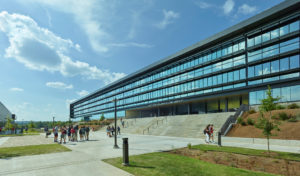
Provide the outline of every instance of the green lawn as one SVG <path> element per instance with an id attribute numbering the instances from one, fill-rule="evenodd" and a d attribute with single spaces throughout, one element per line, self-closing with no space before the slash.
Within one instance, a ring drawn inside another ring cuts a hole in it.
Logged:
<path id="1" fill-rule="evenodd" d="M 4 159 L 5 158 L 22 156 L 31 155 L 36 155 L 50 153 L 63 152 L 68 151 L 72 151 L 62 145 L 56 144 L 45 144 L 43 145 L 36 145 L 24 146 L 14 147 L 0 148 L 0 159 Z"/>
<path id="2" fill-rule="evenodd" d="M 213 164 L 192 158 L 168 153 L 152 153 L 148 154 L 144 154 L 140 155 L 130 156 L 130 166 L 122 166 L 122 158 L 116 158 L 103 160 L 106 162 L 137 176 L 199 176 L 203 175 L 208 176 L 267 176 L 272 176 L 273 174 L 264 173 L 260 172 L 255 172 L 222 165 Z"/>
<path id="3" fill-rule="evenodd" d="M 269 157 L 269 156 L 266 150 L 260 150 L 243 148 L 235 147 L 224 147 L 226 146 L 221 147 L 213 145 L 195 145 L 197 146 L 192 146 L 192 149 L 197 149 L 205 151 L 218 151 L 223 152 L 240 154 L 247 155 L 260 156 Z M 273 153 L 277 153 L 277 156 L 270 155 L 272 156 L 270 157 L 281 159 L 285 159 L 289 160 L 300 161 L 300 154 L 294 153 L 283 152 L 279 152 L 271 151 Z"/>

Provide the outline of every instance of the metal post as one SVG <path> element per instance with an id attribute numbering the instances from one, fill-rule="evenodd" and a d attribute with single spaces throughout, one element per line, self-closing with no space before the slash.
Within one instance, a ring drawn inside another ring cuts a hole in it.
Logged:
<path id="1" fill-rule="evenodd" d="M 123 163 L 121 163 L 125 166 L 129 166 L 129 155 L 128 148 L 129 150 L 128 138 L 123 138 Z"/>
<path id="2" fill-rule="evenodd" d="M 117 149 L 119 148 L 117 144 L 117 106 L 116 108 L 117 99 L 114 99 L 114 116 L 115 122 L 114 135 L 115 133 L 114 138 L 114 147 L 112 148 Z"/>
<path id="3" fill-rule="evenodd" d="M 221 146 L 221 132 L 218 132 L 218 146 Z"/>
<path id="4" fill-rule="evenodd" d="M 53 128 L 54 126 L 54 121 L 55 117 L 53 115 Z"/>

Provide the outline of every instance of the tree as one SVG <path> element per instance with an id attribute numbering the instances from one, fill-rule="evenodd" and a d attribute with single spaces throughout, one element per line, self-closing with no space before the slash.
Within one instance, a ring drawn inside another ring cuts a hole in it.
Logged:
<path id="1" fill-rule="evenodd" d="M 269 86 L 268 85 L 268 89 L 266 92 L 267 96 L 266 98 L 261 100 L 261 105 L 259 106 L 260 116 L 257 123 L 256 123 L 255 127 L 263 130 L 263 134 L 267 139 L 268 153 L 270 153 L 269 142 L 270 136 L 271 136 L 275 135 L 271 132 L 274 130 L 280 131 L 278 130 L 280 130 L 278 126 L 280 123 L 277 121 L 271 119 L 276 119 L 271 117 L 272 116 L 271 111 L 276 109 L 276 101 L 280 100 L 280 98 L 279 97 L 275 98 L 272 95 L 271 87 Z M 265 113 L 269 113 L 269 118 L 266 118 L 264 114 Z"/>
<path id="2" fill-rule="evenodd" d="M 30 121 L 29 125 L 28 123 L 28 128 L 31 129 L 35 128 L 35 125 L 33 121 Z"/>
<path id="3" fill-rule="evenodd" d="M 103 113 L 100 118 L 100 121 L 103 121 L 105 118 Z"/>
<path id="4" fill-rule="evenodd" d="M 9 117 L 6 118 L 6 123 L 4 127 L 5 130 L 11 130 L 13 128 L 13 124 L 11 123 L 12 119 Z"/>

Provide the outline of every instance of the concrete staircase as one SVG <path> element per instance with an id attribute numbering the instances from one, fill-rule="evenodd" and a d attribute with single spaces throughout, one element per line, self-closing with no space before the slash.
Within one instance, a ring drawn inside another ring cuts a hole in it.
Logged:
<path id="1" fill-rule="evenodd" d="M 181 115 L 171 116 L 153 117 L 145 118 L 127 119 L 123 119 L 125 122 L 125 128 L 121 127 L 120 120 L 117 121 L 117 125 L 120 126 L 121 128 L 121 133 L 140 134 L 160 136 L 168 136 L 194 138 L 204 138 L 203 130 L 205 129 L 206 125 L 210 124 L 214 124 L 215 134 L 220 129 L 225 122 L 229 116 L 234 114 L 234 112 L 227 112 L 223 113 L 200 114 L 192 115 Z M 106 127 L 101 129 L 101 131 L 105 131 Z"/>

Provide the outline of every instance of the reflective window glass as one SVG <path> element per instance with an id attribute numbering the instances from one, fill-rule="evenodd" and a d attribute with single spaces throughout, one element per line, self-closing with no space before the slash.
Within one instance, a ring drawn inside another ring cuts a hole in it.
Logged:
<path id="1" fill-rule="evenodd" d="M 266 62 L 268 63 L 264 63 L 263 66 L 263 74 L 269 74 L 270 72 L 270 62 Z"/>
<path id="2" fill-rule="evenodd" d="M 240 79 L 245 79 L 246 77 L 246 73 L 245 69 L 246 68 L 240 70 Z"/>
<path id="3" fill-rule="evenodd" d="M 254 77 L 254 67 L 248 67 L 248 76 L 249 78 Z"/>
<path id="4" fill-rule="evenodd" d="M 221 57 L 221 50 L 218 50 L 217 53 L 217 58 Z"/>
<path id="5" fill-rule="evenodd" d="M 263 42 L 265 42 L 269 40 L 270 40 L 270 32 L 266 32 L 268 33 L 264 33 L 262 37 Z"/>
<path id="6" fill-rule="evenodd" d="M 292 86 L 291 89 L 291 101 L 296 101 L 300 100 L 300 85 L 295 85 L 297 86 Z"/>
<path id="7" fill-rule="evenodd" d="M 228 75 L 228 82 L 232 82 L 233 80 L 233 72 L 229 72 Z"/>
<path id="8" fill-rule="evenodd" d="M 218 84 L 222 84 L 223 83 L 222 80 L 222 75 L 218 75 L 217 80 L 218 78 Z"/>
<path id="9" fill-rule="evenodd" d="M 239 44 L 234 44 L 233 47 L 233 52 L 235 52 L 239 50 L 238 45 Z"/>
<path id="10" fill-rule="evenodd" d="M 287 24 L 286 26 L 281 27 L 280 30 L 280 36 L 282 36 L 288 33 L 289 30 L 287 29 L 289 28 Z"/>
<path id="11" fill-rule="evenodd" d="M 212 86 L 212 77 L 208 77 L 210 78 L 207 78 L 207 86 Z"/>
<path id="12" fill-rule="evenodd" d="M 285 87 L 281 88 L 281 101 L 283 102 L 290 101 L 290 87 Z"/>
<path id="13" fill-rule="evenodd" d="M 240 80 L 239 79 L 239 70 L 235 70 L 237 71 L 234 71 L 234 81 Z"/>
<path id="14" fill-rule="evenodd" d="M 227 83 L 228 79 L 227 78 L 227 73 L 224 73 L 223 76 L 223 83 Z"/>
<path id="15" fill-rule="evenodd" d="M 204 78 L 203 81 L 203 87 L 207 87 L 207 78 Z"/>
<path id="16" fill-rule="evenodd" d="M 276 30 L 271 31 L 271 39 L 273 39 L 279 37 L 279 29 L 274 29 Z"/>
<path id="17" fill-rule="evenodd" d="M 254 46 L 254 38 L 250 38 L 252 39 L 248 39 L 247 42 L 248 47 Z"/>
<path id="18" fill-rule="evenodd" d="M 250 105 L 252 105 L 257 104 L 256 97 L 256 92 L 250 92 L 249 95 L 249 99 L 250 103 L 249 101 Z"/>
<path id="19" fill-rule="evenodd" d="M 245 48 L 245 42 L 243 41 L 239 43 L 239 50 L 244 50 Z"/>
<path id="20" fill-rule="evenodd" d="M 218 84 L 217 80 L 218 82 L 217 77 L 218 76 L 213 76 L 213 80 L 212 78 L 213 82 L 213 85 L 217 85 Z"/>
<path id="21" fill-rule="evenodd" d="M 223 48 L 222 51 L 222 56 L 228 55 L 227 54 L 227 48 Z"/>
<path id="22" fill-rule="evenodd" d="M 255 40 L 255 45 L 257 45 L 261 43 L 261 36 L 259 35 L 260 36 L 256 36 L 254 40 Z"/>
<path id="23" fill-rule="evenodd" d="M 256 65 L 255 68 L 255 76 L 259 76 L 262 75 L 262 65 Z"/>
<path id="24" fill-rule="evenodd" d="M 228 54 L 231 54 L 232 52 L 232 46 L 229 46 L 227 52 L 228 50 Z"/>
<path id="25" fill-rule="evenodd" d="M 278 98 L 276 97 L 280 98 L 281 97 L 281 93 L 280 88 L 274 88 L 276 89 L 272 89 L 272 95 L 274 98 Z"/>
<path id="26" fill-rule="evenodd" d="M 289 28 L 291 33 L 292 32 L 299 30 L 299 21 L 297 21 L 292 23 L 288 26 L 291 28 Z"/>
<path id="27" fill-rule="evenodd" d="M 272 61 L 271 64 L 271 72 L 274 73 L 279 71 L 279 62 L 277 59 L 276 61 Z"/>
<path id="28" fill-rule="evenodd" d="M 294 55 L 296 56 L 291 56 L 290 59 L 290 69 L 297 68 L 299 67 L 299 55 Z"/>
<path id="29" fill-rule="evenodd" d="M 282 58 L 284 59 L 280 59 L 280 71 L 288 70 L 289 68 L 289 59 L 287 58 Z"/>

